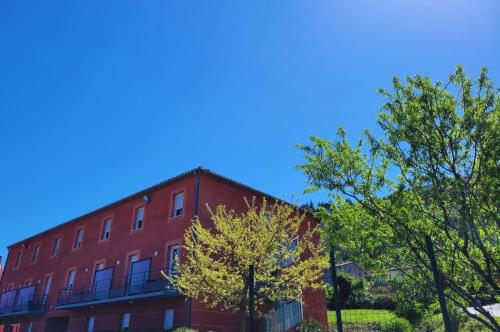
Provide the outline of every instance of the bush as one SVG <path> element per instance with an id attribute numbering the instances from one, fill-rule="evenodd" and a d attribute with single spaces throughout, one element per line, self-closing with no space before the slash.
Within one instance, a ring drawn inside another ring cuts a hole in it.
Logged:
<path id="1" fill-rule="evenodd" d="M 448 302 L 447 305 L 451 326 L 453 331 L 472 331 L 476 332 L 489 330 L 480 323 L 480 322 L 470 317 L 466 314 L 458 307 Z M 440 307 L 438 302 L 434 302 L 429 308 L 422 320 L 420 327 L 422 331 L 443 332 L 445 331 L 443 318 L 441 313 Z"/>
<path id="2" fill-rule="evenodd" d="M 346 305 L 351 294 L 352 288 L 352 284 L 355 279 L 348 275 L 340 273 L 337 277 L 341 306 L 343 309 Z M 332 285 L 327 285 L 326 289 L 327 303 L 327 307 L 332 310 L 335 309 L 334 298 L 334 291 Z"/>
<path id="3" fill-rule="evenodd" d="M 324 330 L 322 326 L 316 321 L 311 319 L 312 320 L 305 320 L 301 321 L 301 322 L 297 328 L 298 331 L 301 332 L 323 332 Z"/>
<path id="4" fill-rule="evenodd" d="M 395 314 L 400 317 L 404 318 L 414 325 L 418 324 L 424 316 L 425 311 L 420 303 L 414 302 L 403 302 L 398 304 L 395 310 Z"/>
<path id="5" fill-rule="evenodd" d="M 374 301 L 374 296 L 369 287 L 368 283 L 362 279 L 358 279 L 352 286 L 351 293 L 346 304 L 345 308 L 371 308 Z"/>
<path id="6" fill-rule="evenodd" d="M 470 318 L 464 323 L 462 328 L 464 332 L 465 331 L 482 332 L 487 332 L 490 330 L 487 328 L 482 324 L 478 321 L 474 319 Z"/>
<path id="7" fill-rule="evenodd" d="M 391 310 L 391 311 L 395 310 L 397 306 L 397 302 L 394 295 L 392 294 L 378 294 L 374 297 L 372 309 L 382 309 Z"/>
<path id="8" fill-rule="evenodd" d="M 175 328 L 174 332 L 196 332 L 198 331 L 187 327 L 180 327 L 176 329 Z"/>
<path id="9" fill-rule="evenodd" d="M 408 332 L 412 331 L 412 327 L 410 323 L 410 322 L 403 318 L 394 318 L 390 320 L 382 323 L 381 326 L 381 332 Z"/>
<path id="10" fill-rule="evenodd" d="M 478 321 L 467 316 L 463 316 L 459 319 L 455 316 L 450 316 L 450 320 L 452 325 L 452 331 L 485 332 L 490 330 L 487 328 Z M 425 332 L 444 332 L 445 330 L 443 319 L 441 314 L 432 315 L 426 315 L 419 326 L 419 330 Z"/>
<path id="11" fill-rule="evenodd" d="M 423 318 L 418 327 L 420 331 L 427 332 L 444 332 L 444 325 L 443 320 L 441 314 L 436 314 L 434 315 L 430 314 L 426 314 Z"/>

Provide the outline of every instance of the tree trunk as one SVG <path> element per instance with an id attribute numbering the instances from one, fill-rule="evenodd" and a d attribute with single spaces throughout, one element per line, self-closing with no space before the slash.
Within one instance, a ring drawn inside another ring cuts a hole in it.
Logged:
<path id="1" fill-rule="evenodd" d="M 244 308 L 240 308 L 240 332 L 245 332 L 246 325 L 245 320 L 245 308 L 243 307 Z"/>
<path id="2" fill-rule="evenodd" d="M 247 300 L 247 296 L 248 288 L 247 281 L 248 280 L 244 279 L 244 284 L 243 291 L 241 295 L 241 299 L 239 311 L 240 311 L 240 332 L 245 332 L 246 328 L 246 325 L 245 320 L 247 312 L 246 313 L 247 307 L 246 309 Z"/>

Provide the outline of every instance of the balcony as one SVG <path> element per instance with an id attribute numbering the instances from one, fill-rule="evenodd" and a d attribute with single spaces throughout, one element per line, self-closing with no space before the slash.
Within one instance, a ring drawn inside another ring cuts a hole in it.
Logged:
<path id="1" fill-rule="evenodd" d="M 44 313 L 47 301 L 47 296 L 41 296 L 43 295 L 36 296 L 32 294 L 27 295 L 23 296 L 19 296 L 22 290 L 16 290 L 4 292 L 0 297 L 0 319 L 5 317 L 20 316 L 36 315 Z"/>
<path id="2" fill-rule="evenodd" d="M 114 267 L 97 271 L 92 284 L 85 284 L 78 287 L 68 288 L 59 290 L 56 309 L 65 309 L 78 308 L 102 304 L 146 299 L 156 297 L 171 297 L 180 296 L 180 293 L 161 274 L 164 269 L 153 271 L 146 271 L 135 273 L 120 277 L 113 277 Z"/>

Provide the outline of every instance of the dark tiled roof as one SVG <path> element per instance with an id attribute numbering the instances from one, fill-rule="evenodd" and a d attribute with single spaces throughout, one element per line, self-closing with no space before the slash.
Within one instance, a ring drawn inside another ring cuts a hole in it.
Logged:
<path id="1" fill-rule="evenodd" d="M 211 175 L 225 181 L 254 192 L 256 194 L 264 196 L 277 201 L 284 201 L 273 196 L 234 180 L 199 166 L 199 167 L 190 170 L 160 182 L 147 188 L 122 198 L 96 209 L 77 217 L 25 239 L 12 244 L 7 247 L 10 248 L 51 232 L 78 221 L 84 218 L 103 211 L 104 210 L 117 205 L 126 201 L 140 197 L 152 192 L 168 184 L 186 177 L 194 175 L 196 172 Z"/>

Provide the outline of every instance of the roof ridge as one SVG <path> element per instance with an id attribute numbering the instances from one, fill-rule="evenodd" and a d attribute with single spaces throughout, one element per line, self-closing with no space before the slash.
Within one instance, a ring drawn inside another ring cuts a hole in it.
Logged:
<path id="1" fill-rule="evenodd" d="M 98 208 L 91 210 L 90 211 L 61 223 L 48 229 L 16 242 L 12 244 L 7 246 L 8 249 L 21 243 L 30 240 L 43 234 L 45 234 L 77 221 L 81 219 L 98 213 L 106 209 L 118 204 L 145 194 L 163 186 L 167 184 L 185 177 L 191 174 L 201 170 L 211 172 L 201 166 L 192 169 L 181 173 L 177 175 L 159 182 L 143 189 L 121 198 L 113 201 Z"/>
<path id="2" fill-rule="evenodd" d="M 76 222 L 83 218 L 96 214 L 106 209 L 121 203 L 146 194 L 154 190 L 172 182 L 183 178 L 189 175 L 194 174 L 197 172 L 202 172 L 222 179 L 237 186 L 245 188 L 257 194 L 266 196 L 277 201 L 285 202 L 294 206 L 295 204 L 283 200 L 235 180 L 227 177 L 203 167 L 201 164 L 197 167 L 189 170 L 145 188 L 122 198 L 116 200 L 76 217 L 70 219 L 57 225 L 16 242 L 6 247 L 9 249 L 15 246 L 33 239 L 40 236 L 51 232 L 69 224 Z"/>

